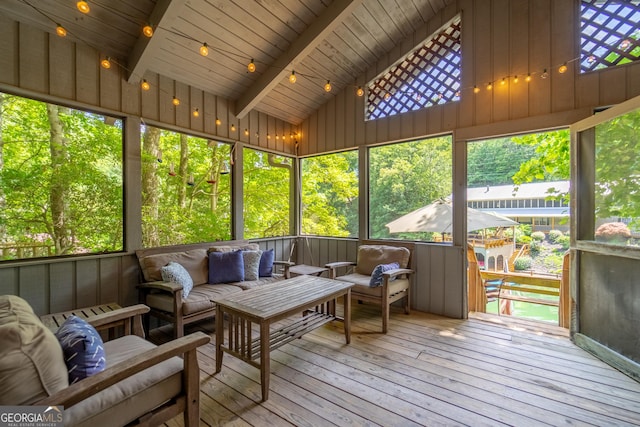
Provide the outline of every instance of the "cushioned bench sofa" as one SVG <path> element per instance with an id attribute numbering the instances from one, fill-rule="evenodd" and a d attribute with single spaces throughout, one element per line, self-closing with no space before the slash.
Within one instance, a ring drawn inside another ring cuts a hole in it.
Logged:
<path id="1" fill-rule="evenodd" d="M 258 244 L 239 241 L 227 241 L 155 248 L 136 251 L 142 274 L 142 283 L 138 286 L 140 302 L 150 307 L 150 315 L 174 324 L 174 334 L 176 338 L 184 335 L 184 325 L 215 315 L 215 304 L 211 301 L 217 298 L 276 281 L 289 277 L 290 262 L 274 260 L 274 249 L 261 251 Z M 188 278 L 169 270 L 174 267 L 180 272 L 188 271 Z"/>

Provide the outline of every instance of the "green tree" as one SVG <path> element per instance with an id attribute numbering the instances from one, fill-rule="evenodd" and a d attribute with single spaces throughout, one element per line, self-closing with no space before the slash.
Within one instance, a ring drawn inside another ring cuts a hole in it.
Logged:
<path id="1" fill-rule="evenodd" d="M 510 138 L 501 138 L 468 143 L 467 148 L 467 183 L 468 187 L 474 187 L 508 185 L 513 183 L 512 177 L 518 172 L 520 165 L 532 158 L 535 152 L 535 146 L 527 144 L 519 144 Z"/>

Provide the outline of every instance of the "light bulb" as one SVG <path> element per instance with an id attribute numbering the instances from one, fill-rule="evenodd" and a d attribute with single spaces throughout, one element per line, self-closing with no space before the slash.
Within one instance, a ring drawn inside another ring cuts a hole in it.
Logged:
<path id="1" fill-rule="evenodd" d="M 529 73 L 525 79 L 525 80 L 527 83 L 531 81 L 531 74 Z"/>
<path id="2" fill-rule="evenodd" d="M 391 95 L 388 91 L 386 94 L 385 92 L 384 99 L 385 100 L 386 100 L 390 99 Z"/>
<path id="3" fill-rule="evenodd" d="M 492 90 L 493 88 L 493 86 L 491 82 L 489 82 L 486 87 L 487 90 Z"/>
<path id="4" fill-rule="evenodd" d="M 209 53 L 209 51 L 207 43 L 202 43 L 204 44 L 200 47 L 199 51 L 202 56 L 207 56 Z"/>
<path id="5" fill-rule="evenodd" d="M 563 64 L 558 68 L 558 72 L 562 74 L 566 72 L 568 68 L 565 62 L 564 64 Z"/>
<path id="6" fill-rule="evenodd" d="M 81 0 L 76 3 L 76 4 L 79 11 L 86 14 L 89 13 L 90 9 L 90 8 L 87 2 L 83 0 Z"/>
<path id="7" fill-rule="evenodd" d="M 199 111 L 197 107 L 193 112 L 194 113 L 192 113 L 194 117 L 199 117 Z"/>
<path id="8" fill-rule="evenodd" d="M 544 79 L 548 78 L 548 73 L 546 68 L 545 68 L 542 73 L 541 76 L 542 79 Z"/>
<path id="9" fill-rule="evenodd" d="M 106 69 L 112 68 L 111 67 L 110 57 L 106 56 L 101 62 L 101 66 Z"/>
<path id="10" fill-rule="evenodd" d="M 232 124 L 231 127 L 231 131 L 234 132 L 236 131 L 236 128 L 234 124 Z"/>
<path id="11" fill-rule="evenodd" d="M 252 61 L 248 64 L 247 68 L 250 73 L 252 73 L 256 71 L 256 66 L 253 59 L 250 60 Z"/>
<path id="12" fill-rule="evenodd" d="M 275 139 L 278 140 L 279 138 L 279 136 L 276 132 Z"/>
<path id="13" fill-rule="evenodd" d="M 293 69 L 289 77 L 289 82 L 293 84 L 296 82 L 297 78 L 295 74 L 295 70 L 294 72 Z"/>
<path id="14" fill-rule="evenodd" d="M 356 91 L 356 95 L 359 97 L 362 97 L 364 94 L 364 90 L 359 86 Z"/>
<path id="15" fill-rule="evenodd" d="M 514 78 L 513 82 L 516 83 L 518 83 L 519 79 L 517 75 L 514 77 Z"/>
<path id="16" fill-rule="evenodd" d="M 326 92 L 330 92 L 332 89 L 332 87 L 329 80 L 326 81 L 328 82 L 324 85 L 324 89 Z"/>
<path id="17" fill-rule="evenodd" d="M 267 139 L 270 139 L 271 137 L 269 133 L 267 133 Z"/>
<path id="18" fill-rule="evenodd" d="M 147 37 L 149 38 L 153 36 L 153 27 L 150 25 L 145 25 L 143 28 L 143 34 Z"/>
<path id="19" fill-rule="evenodd" d="M 590 64 L 594 64 L 592 63 L 596 62 L 596 57 L 594 55 L 590 55 L 587 59 L 587 62 Z"/>
<path id="20" fill-rule="evenodd" d="M 216 118 L 215 121 L 216 126 L 222 125 L 221 124 L 221 120 L 218 118 Z"/>
<path id="21" fill-rule="evenodd" d="M 141 86 L 142 90 L 148 91 L 150 88 L 150 84 L 145 80 L 147 79 L 143 79 Z"/>
<path id="22" fill-rule="evenodd" d="M 180 100 L 176 97 L 174 96 L 172 100 L 172 102 L 174 106 L 178 106 L 180 104 Z"/>
<path id="23" fill-rule="evenodd" d="M 247 136 L 249 136 L 249 132 L 248 129 L 245 129 L 244 131 L 244 135 Z"/>
<path id="24" fill-rule="evenodd" d="M 474 85 L 473 92 L 477 94 L 478 93 L 480 92 L 480 87 L 479 89 L 476 85 L 475 87 Z"/>
<path id="25" fill-rule="evenodd" d="M 631 43 L 630 40 L 626 39 L 620 43 L 620 49 L 625 50 L 629 47 Z"/>
<path id="26" fill-rule="evenodd" d="M 504 77 L 501 81 L 501 85 L 505 85 L 506 84 L 506 80 Z"/>
<path id="27" fill-rule="evenodd" d="M 67 34 L 67 33 L 66 29 L 59 24 L 57 24 L 56 31 L 57 35 L 61 37 L 65 37 Z"/>

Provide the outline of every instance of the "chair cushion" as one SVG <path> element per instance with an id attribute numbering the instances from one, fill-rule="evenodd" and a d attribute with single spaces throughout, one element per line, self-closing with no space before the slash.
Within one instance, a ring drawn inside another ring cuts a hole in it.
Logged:
<path id="1" fill-rule="evenodd" d="M 188 271 L 180 264 L 171 260 L 167 265 L 162 267 L 161 270 L 162 280 L 168 282 L 172 282 L 183 286 L 182 293 L 182 298 L 187 298 L 193 287 L 193 280 L 190 275 Z"/>
<path id="2" fill-rule="evenodd" d="M 214 284 L 244 281 L 244 261 L 242 251 L 222 252 L 217 252 L 209 252 L 209 267 L 208 284 Z"/>
<path id="3" fill-rule="evenodd" d="M 30 306 L 24 299 L 14 295 L 1 295 L 0 300 L 0 405 L 29 405 L 52 394 L 68 387 L 68 374 L 60 344 L 52 332 L 43 325 Z"/>
<path id="4" fill-rule="evenodd" d="M 105 369 L 106 363 L 104 347 L 102 339 L 100 335 L 95 328 L 84 320 L 74 315 L 68 317 L 55 334 L 63 350 L 65 361 L 69 374 L 69 383 L 72 384 L 78 381 L 100 372 Z"/>
<path id="5" fill-rule="evenodd" d="M 352 298 L 357 298 L 358 294 L 374 297 L 381 297 L 383 286 L 369 287 L 370 277 L 371 276 L 354 273 L 352 274 L 337 277 L 336 280 L 344 281 L 355 284 L 351 290 Z M 389 282 L 389 296 L 405 290 L 410 287 L 410 282 L 407 278 L 399 279 Z"/>
<path id="6" fill-rule="evenodd" d="M 274 249 L 269 249 L 262 252 L 262 255 L 260 260 L 259 271 L 259 277 L 271 277 L 273 273 Z"/>
<path id="7" fill-rule="evenodd" d="M 244 250 L 242 251 L 244 266 L 244 280 L 249 281 L 258 280 L 260 263 L 262 252 L 261 250 Z"/>
<path id="8" fill-rule="evenodd" d="M 407 268 L 411 251 L 404 247 L 400 247 L 384 245 L 362 245 L 358 248 L 357 263 L 355 270 L 357 273 L 370 276 L 377 265 L 382 264 L 387 264 L 393 262 L 397 262 L 400 266 L 400 268 Z"/>
<path id="9" fill-rule="evenodd" d="M 173 357 L 128 378 L 88 398 L 69 408 L 65 408 L 65 425 L 82 426 L 107 426 L 126 425 L 156 407 L 180 393 L 181 388 L 183 363 L 181 358 Z M 135 335 L 129 335 L 105 343 L 105 350 L 107 357 L 107 368 L 128 360 L 144 351 L 154 348 L 155 345 Z"/>
<path id="10" fill-rule="evenodd" d="M 188 271 L 192 278 L 194 285 L 207 283 L 208 279 L 208 258 L 206 249 L 195 249 L 186 251 L 151 255 L 142 258 L 140 262 L 145 282 L 158 281 L 162 280 L 161 268 L 172 261 L 180 264 Z"/>
<path id="11" fill-rule="evenodd" d="M 369 284 L 370 287 L 374 287 L 382 285 L 383 281 L 383 273 L 387 271 L 394 270 L 399 268 L 399 263 L 394 262 L 387 264 L 380 264 L 375 267 L 371 275 L 371 278 Z M 390 279 L 394 280 L 395 278 Z"/>

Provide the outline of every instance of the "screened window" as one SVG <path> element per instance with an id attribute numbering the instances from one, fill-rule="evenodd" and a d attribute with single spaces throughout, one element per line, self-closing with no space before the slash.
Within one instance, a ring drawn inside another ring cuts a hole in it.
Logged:
<path id="1" fill-rule="evenodd" d="M 270 153 L 244 148 L 243 153 L 243 166 L 244 180 L 243 184 L 244 202 L 244 239 L 291 235 L 291 228 L 292 202 L 291 198 L 293 159 Z"/>
<path id="2" fill-rule="evenodd" d="M 231 236 L 231 207 L 229 163 L 230 144 L 165 130 L 151 126 L 143 126 L 142 131 L 142 230 L 144 247 L 194 243 L 219 240 L 228 240 Z"/>
<path id="3" fill-rule="evenodd" d="M 358 151 L 347 151 L 343 152 L 301 159 L 302 183 L 302 234 L 338 237 L 358 237 Z"/>
<path id="4" fill-rule="evenodd" d="M 50 256 L 123 251 L 123 157 L 122 120 L 11 95 L 0 93 L 0 259 L 5 260 Z"/>
<path id="5" fill-rule="evenodd" d="M 442 236 L 440 228 L 425 227 L 425 231 L 399 231 L 391 234 L 387 224 L 406 214 L 440 199 L 449 197 L 452 191 L 452 140 L 450 136 L 432 138 L 369 148 L 369 172 L 370 176 L 369 191 L 369 234 L 371 238 L 385 238 L 432 241 Z"/>
<path id="6" fill-rule="evenodd" d="M 459 100 L 461 83 L 461 55 L 460 48 L 461 20 L 458 16 L 444 26 L 404 59 L 394 65 L 373 80 L 367 86 L 368 90 L 365 120 L 371 120 L 387 117 L 436 105 Z"/>
<path id="7" fill-rule="evenodd" d="M 581 72 L 586 72 L 623 64 L 638 60 L 640 56 L 640 31 L 637 26 L 640 21 L 640 0 L 581 0 L 581 49 L 580 66 Z"/>

